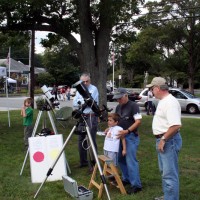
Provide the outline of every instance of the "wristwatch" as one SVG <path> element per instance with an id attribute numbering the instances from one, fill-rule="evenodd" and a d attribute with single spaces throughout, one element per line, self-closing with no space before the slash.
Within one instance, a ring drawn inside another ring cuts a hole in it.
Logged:
<path id="1" fill-rule="evenodd" d="M 164 135 L 161 137 L 161 140 L 164 140 L 166 143 L 166 139 Z"/>

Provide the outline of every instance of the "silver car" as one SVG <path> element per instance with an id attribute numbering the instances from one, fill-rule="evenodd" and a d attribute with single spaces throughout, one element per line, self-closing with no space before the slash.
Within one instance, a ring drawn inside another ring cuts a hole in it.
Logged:
<path id="1" fill-rule="evenodd" d="M 169 93 L 170 93 L 175 97 L 176 97 L 180 104 L 182 112 L 183 111 L 185 111 L 191 114 L 194 114 L 199 112 L 200 110 L 200 98 L 199 98 L 195 96 L 189 92 L 181 89 L 175 88 L 169 88 Z M 137 102 L 140 107 L 145 107 L 146 110 L 148 105 L 147 102 L 147 98 L 148 88 L 145 88 L 140 94 L 141 99 Z M 154 104 L 156 108 L 159 100 L 155 98 L 153 100 L 153 104 Z"/>

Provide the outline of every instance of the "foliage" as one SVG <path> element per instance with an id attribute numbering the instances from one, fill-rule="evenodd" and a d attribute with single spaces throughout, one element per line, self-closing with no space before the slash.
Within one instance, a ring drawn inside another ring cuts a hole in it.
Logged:
<path id="1" fill-rule="evenodd" d="M 4 83 L 5 81 L 3 77 L 0 77 L 0 88 L 3 88 L 4 87 Z"/>
<path id="2" fill-rule="evenodd" d="M 36 77 L 36 82 L 41 86 L 45 85 L 50 86 L 51 86 L 55 83 L 55 79 L 52 75 L 47 72 L 46 73 L 42 73 L 38 74 L 37 79 Z"/>
<path id="3" fill-rule="evenodd" d="M 8 127 L 7 118 L 7 112 L 1 112 L 0 124 L 1 124 L 0 140 L 1 144 L 0 158 L 0 164 L 1 168 L 0 173 L 1 182 L 0 187 L 0 199 L 16 199 L 20 200 L 27 199 L 27 200 L 32 199 L 41 184 L 31 184 L 30 163 L 28 158 L 22 176 L 19 175 L 25 156 L 26 152 L 23 147 L 23 131 L 22 120 L 19 120 L 20 112 L 19 110 L 17 111 L 10 111 L 11 123 L 11 128 Z M 155 148 L 155 139 L 152 135 L 151 130 L 152 117 L 148 116 L 144 116 L 142 120 L 142 124 L 139 130 L 140 136 L 140 144 L 138 154 L 138 158 L 140 166 L 140 171 L 143 187 L 143 191 L 135 195 L 121 195 L 118 189 L 108 184 L 108 190 L 112 200 L 120 199 L 125 200 L 143 200 L 153 199 L 162 194 L 161 183 L 161 176 L 158 169 L 157 156 Z M 183 147 L 180 153 L 179 159 L 180 167 L 180 199 L 190 199 L 197 200 L 199 199 L 200 187 L 198 187 L 200 176 L 199 172 L 200 164 L 199 155 L 200 147 L 199 143 L 200 139 L 200 130 L 199 119 L 182 118 L 183 125 L 181 129 L 181 133 L 183 138 Z M 65 148 L 65 154 L 72 173 L 68 175 L 76 180 L 79 185 L 88 186 L 91 176 L 88 172 L 88 168 L 78 168 L 79 160 L 77 142 L 77 135 L 72 135 Z M 38 199 L 47 199 L 51 200 L 60 199 L 73 199 L 64 190 L 63 181 L 56 181 L 54 182 L 45 182 L 38 195 Z M 70 119 L 67 123 L 67 128 L 62 128 L 58 123 L 58 132 L 63 135 L 64 140 L 67 138 L 76 121 Z M 98 150 L 99 154 L 103 154 L 103 147 L 104 137 L 97 136 Z M 94 195 L 94 199 L 97 199 L 98 192 L 96 188 L 93 188 Z M 34 120 L 36 120 L 37 114 L 37 110 L 34 110 Z M 42 120 L 37 131 L 41 130 L 43 125 Z M 107 198 L 104 189 L 103 191 L 103 200 Z M 107 126 L 104 122 L 101 126 L 102 130 Z M 47 119 L 47 127 L 51 128 Z"/>
<path id="4" fill-rule="evenodd" d="M 80 73 L 79 64 L 77 57 L 75 53 L 68 44 L 66 40 L 62 39 L 56 45 L 52 45 L 51 49 L 47 48 L 44 54 L 43 59 L 43 63 L 47 70 L 54 78 L 54 84 L 58 85 L 61 84 L 70 85 L 78 80 L 78 76 L 75 75 L 79 73 Z"/>
<path id="5" fill-rule="evenodd" d="M 112 31 L 122 33 L 122 29 L 125 32 L 129 29 L 119 22 L 126 22 L 130 20 L 132 21 L 132 15 L 135 13 L 139 13 L 137 6 L 139 2 L 143 3 L 143 0 L 131 1 L 133 0 L 126 0 L 116 1 L 110 0 L 90 1 L 92 0 L 79 1 L 71 0 L 73 1 L 59 0 L 61 1 L 44 0 L 36 1 L 32 0 L 10 1 L 9 2 L 2 0 L 0 2 L 0 23 L 1 25 L 0 30 L 35 30 L 52 32 L 68 40 L 70 46 L 76 51 L 80 64 L 81 71 L 86 71 L 90 72 L 94 83 L 99 89 L 101 98 L 100 101 L 101 104 L 106 103 L 106 84 L 102 86 L 102 83 L 106 83 L 107 79 L 107 64 L 109 53 L 109 44 Z M 74 35 L 75 33 L 80 35 L 81 41 L 79 42 Z"/>
<path id="6" fill-rule="evenodd" d="M 200 55 L 199 51 L 200 43 L 200 37 L 199 33 L 200 29 L 199 17 L 200 11 L 199 7 L 200 3 L 198 0 L 190 1 L 179 1 L 163 0 L 158 2 L 148 2 L 145 7 L 147 8 L 148 12 L 143 16 L 139 18 L 136 24 L 141 31 L 138 35 L 136 42 L 133 43 L 128 54 L 127 54 L 129 62 L 142 61 L 144 68 L 147 63 L 149 65 L 146 68 L 150 73 L 167 77 L 171 77 L 172 80 L 183 80 L 183 76 L 179 76 L 178 72 L 182 72 L 187 75 L 189 90 L 193 93 L 196 74 L 199 69 L 199 59 Z"/>
<path id="7" fill-rule="evenodd" d="M 25 30 L 24 32 L 20 31 L 10 31 L 6 33 L 4 33 L 0 32 L 0 42 L 1 46 L 0 55 L 0 59 L 4 59 L 7 58 L 9 50 L 9 47 L 11 47 L 11 54 L 10 56 L 14 59 L 18 61 L 20 61 L 25 64 L 29 64 L 29 42 L 30 40 L 29 35 Z"/>
<path id="8" fill-rule="evenodd" d="M 45 99 L 41 96 L 42 97 L 38 97 L 36 100 L 36 105 L 38 110 L 42 110 L 43 107 L 45 103 Z"/>

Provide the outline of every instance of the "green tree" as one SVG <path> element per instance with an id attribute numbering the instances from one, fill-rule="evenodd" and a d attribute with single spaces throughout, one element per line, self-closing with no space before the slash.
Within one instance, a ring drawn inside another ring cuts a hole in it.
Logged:
<path id="1" fill-rule="evenodd" d="M 55 79 L 52 75 L 47 72 L 48 73 L 43 73 L 39 74 L 37 78 L 36 77 L 36 82 L 41 86 L 45 85 L 49 86 L 53 86 L 54 82 L 55 84 Z"/>
<path id="2" fill-rule="evenodd" d="M 36 30 L 53 32 L 67 39 L 70 45 L 76 52 L 80 63 L 81 71 L 87 71 L 91 73 L 92 79 L 99 89 L 101 95 L 100 103 L 106 103 L 106 87 L 107 71 L 107 66 L 109 51 L 109 45 L 111 33 L 114 26 L 119 22 L 124 22 L 129 21 L 134 13 L 138 13 L 137 4 L 143 0 L 134 1 L 130 0 L 122 0 L 118 1 L 114 0 L 101 0 L 97 1 L 87 0 L 82 1 L 76 0 L 62 0 L 58 1 L 52 0 L 42 0 L 38 1 L 32 0 L 23 0 L 19 1 L 15 0 L 11 1 L 0 0 L 0 21 L 1 25 L 0 30 Z M 81 43 L 74 37 L 73 33 L 79 33 L 81 40 Z"/>
<path id="3" fill-rule="evenodd" d="M 55 80 L 54 84 L 58 85 L 59 84 L 69 85 L 71 86 L 79 77 L 76 75 L 80 73 L 79 64 L 79 62 L 75 53 L 68 44 L 66 40 L 62 39 L 55 45 L 51 46 L 51 49 L 49 48 L 46 49 L 42 60 L 44 65 L 49 73 L 53 76 Z"/>
<path id="4" fill-rule="evenodd" d="M 7 58 L 9 50 L 9 47 L 11 47 L 11 58 L 16 59 L 14 60 L 20 61 L 25 64 L 28 64 L 29 62 L 29 41 L 30 41 L 28 33 L 24 31 L 25 32 L 20 31 L 16 32 L 17 31 L 9 31 L 6 33 L 1 33 L 0 31 L 0 45 L 1 43 L 0 52 L 0 58 L 3 59 Z"/>
<path id="5" fill-rule="evenodd" d="M 150 2 L 146 4 L 148 10 L 147 14 L 138 20 L 138 27 L 145 31 L 151 28 L 153 33 L 155 33 L 153 40 L 152 35 L 150 33 L 150 39 L 148 44 L 152 43 L 152 41 L 155 41 L 154 48 L 151 50 L 160 50 L 163 57 L 164 65 L 164 70 L 169 69 L 169 63 L 173 65 L 173 69 L 176 71 L 183 72 L 187 74 L 189 89 L 192 92 L 194 92 L 194 83 L 197 73 L 199 69 L 200 43 L 200 25 L 199 21 L 200 11 L 200 0 L 190 0 L 192 1 L 185 0 L 179 1 L 163 0 L 159 2 Z M 158 65 L 156 65 L 156 71 L 161 72 Z M 173 70 L 169 73 L 173 74 Z M 177 52 L 183 52 L 181 54 Z"/>

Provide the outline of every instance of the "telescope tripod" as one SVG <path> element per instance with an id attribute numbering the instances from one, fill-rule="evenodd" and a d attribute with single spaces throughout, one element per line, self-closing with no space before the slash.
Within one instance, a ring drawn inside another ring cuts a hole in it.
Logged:
<path id="1" fill-rule="evenodd" d="M 33 133 L 32 131 L 32 136 L 30 137 L 34 137 L 38 128 L 39 124 L 40 121 L 42 116 L 44 117 L 43 126 L 43 128 L 46 128 L 46 114 L 48 115 L 49 119 L 50 122 L 52 127 L 55 134 L 58 134 L 56 127 L 54 123 L 52 115 L 50 111 L 51 109 L 47 106 L 49 105 L 45 105 L 42 109 L 43 110 L 40 110 L 37 116 L 36 122 L 34 126 Z M 23 171 L 28 155 L 29 151 L 29 147 L 28 147 L 24 160 L 20 173 L 20 177 L 22 175 Z"/>
<path id="2" fill-rule="evenodd" d="M 71 137 L 75 131 L 78 126 L 80 122 L 80 118 L 84 123 L 85 127 L 87 136 L 91 146 L 93 153 L 93 155 L 95 159 L 100 175 L 101 180 L 104 186 L 107 196 L 108 200 L 110 200 L 110 196 L 108 191 L 106 183 L 106 179 L 101 168 L 100 162 L 99 162 L 95 147 L 93 142 L 89 128 L 83 115 L 81 113 L 79 121 L 77 123 L 72 129 L 70 133 L 65 141 L 61 150 L 59 154 L 52 165 L 49 169 L 47 173 L 45 178 L 41 184 L 34 197 L 35 198 L 36 198 L 40 191 L 42 187 L 48 178 L 51 174 L 54 168 L 63 152 Z"/>

